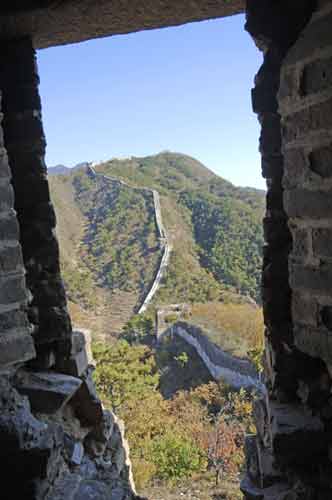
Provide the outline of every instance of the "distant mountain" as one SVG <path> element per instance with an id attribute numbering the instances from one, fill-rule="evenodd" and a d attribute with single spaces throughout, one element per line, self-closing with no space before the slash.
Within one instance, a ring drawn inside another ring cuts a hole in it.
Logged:
<path id="1" fill-rule="evenodd" d="M 48 175 L 52 176 L 57 175 L 68 175 L 72 173 L 74 171 L 78 170 L 87 166 L 89 164 L 86 162 L 82 162 L 72 167 L 68 167 L 64 165 L 60 164 L 55 166 L 48 167 L 47 172 L 48 170 Z"/>
<path id="2" fill-rule="evenodd" d="M 183 154 L 166 152 L 143 158 L 114 159 L 96 166 L 95 171 L 128 183 L 131 187 L 93 177 L 85 163 L 56 175 L 51 168 L 50 184 L 58 222 L 58 232 L 61 244 L 63 273 L 72 306 L 95 312 L 93 323 L 95 329 L 119 331 L 145 295 L 155 274 L 161 254 L 155 223 L 152 196 L 145 188 L 155 189 L 160 193 L 162 215 L 172 250 L 168 271 L 154 300 L 156 304 L 183 302 L 198 303 L 249 296 L 259 303 L 260 274 L 263 240 L 261 220 L 263 216 L 265 192 L 251 188 L 239 188 L 215 174 L 198 161 Z"/>

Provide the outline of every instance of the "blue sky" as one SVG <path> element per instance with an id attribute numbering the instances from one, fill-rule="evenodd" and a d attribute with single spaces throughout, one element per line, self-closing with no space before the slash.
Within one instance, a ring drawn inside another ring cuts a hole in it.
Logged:
<path id="1" fill-rule="evenodd" d="M 47 162 L 49 166 L 61 163 L 71 166 L 82 161 L 103 160 L 113 157 L 150 155 L 165 150 L 186 153 L 198 159 L 218 174 L 237 185 L 266 186 L 260 174 L 260 162 L 258 150 L 259 124 L 251 109 L 250 92 L 255 74 L 261 63 L 261 55 L 244 29 L 244 15 L 229 18 L 190 24 L 179 27 L 148 31 L 88 41 L 83 43 L 38 51 L 44 123 L 48 145 Z"/>

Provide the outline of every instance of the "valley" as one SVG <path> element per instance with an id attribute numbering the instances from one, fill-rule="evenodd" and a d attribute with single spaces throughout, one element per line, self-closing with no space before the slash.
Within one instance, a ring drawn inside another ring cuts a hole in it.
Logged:
<path id="1" fill-rule="evenodd" d="M 136 481 L 140 492 L 152 499 L 163 498 L 164 485 L 175 495 L 186 489 L 188 499 L 196 496 L 204 484 L 205 495 L 196 498 L 237 498 L 245 435 L 252 427 L 250 412 L 254 383 L 241 390 L 241 375 L 232 374 L 229 381 L 238 379 L 240 384 L 235 391 L 203 361 L 199 351 L 177 325 L 185 324 L 188 331 L 200 331 L 209 349 L 221 349 L 219 357 L 237 356 L 234 367 L 251 360 L 250 379 L 259 366 L 263 340 L 263 321 L 260 303 L 260 274 L 263 238 L 261 223 L 264 206 L 264 192 L 249 188 L 238 188 L 216 175 L 194 159 L 178 153 L 163 152 L 157 155 L 143 158 L 115 159 L 99 164 L 83 163 L 72 169 L 61 166 L 49 170 L 50 187 L 57 217 L 61 254 L 61 263 L 73 325 L 91 330 L 97 366 L 95 380 L 105 406 L 111 408 L 125 421 Z M 156 345 L 157 317 L 163 312 L 165 329 L 179 328 L 179 335 Z M 221 449 L 215 450 L 219 458 L 209 456 L 211 444 L 220 431 L 226 437 Z M 183 428 L 183 414 L 178 405 L 181 400 L 193 421 Z M 224 479 L 213 487 L 214 475 L 218 470 Z M 170 468 L 177 455 L 179 462 L 178 467 Z M 227 483 L 225 496 L 217 496 Z M 226 373 L 228 368 L 221 368 L 218 373 Z"/>

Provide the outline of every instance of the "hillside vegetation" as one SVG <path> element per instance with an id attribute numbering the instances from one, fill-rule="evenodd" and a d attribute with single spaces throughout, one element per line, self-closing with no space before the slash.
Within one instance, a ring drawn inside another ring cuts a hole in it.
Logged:
<path id="1" fill-rule="evenodd" d="M 245 296 L 259 302 L 259 288 L 263 238 L 261 224 L 264 202 L 264 192 L 248 188 L 238 188 L 216 175 L 196 160 L 185 155 L 166 152 L 153 156 L 120 160 L 114 159 L 95 167 L 95 171 L 126 182 L 130 187 L 98 177 L 94 178 L 84 165 L 61 175 L 50 175 L 51 191 L 57 214 L 63 273 L 71 303 L 73 318 L 86 326 L 85 311 L 90 310 L 89 318 L 94 317 L 94 329 L 103 334 L 119 332 L 143 300 L 155 275 L 161 256 L 161 251 L 155 224 L 152 194 L 144 188 L 155 188 L 160 194 L 162 214 L 172 251 L 169 266 L 161 286 L 154 299 L 154 304 L 165 304 L 177 302 L 202 303 L 225 301 L 232 297 L 238 302 Z"/>

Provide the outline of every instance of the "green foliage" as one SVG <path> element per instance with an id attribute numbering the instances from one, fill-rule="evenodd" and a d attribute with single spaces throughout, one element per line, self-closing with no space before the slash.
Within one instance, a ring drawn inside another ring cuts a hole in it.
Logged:
<path id="1" fill-rule="evenodd" d="M 110 346 L 100 343 L 94 346 L 93 353 L 97 363 L 97 367 L 94 373 L 94 377 L 96 385 L 102 397 L 109 401 L 113 409 L 121 413 L 126 405 L 129 405 L 131 401 L 144 397 L 144 395 L 158 386 L 159 378 L 154 359 L 150 350 L 146 347 L 141 345 L 131 347 L 125 340 L 117 342 L 115 345 Z"/>
<path id="2" fill-rule="evenodd" d="M 201 471 L 206 464 L 204 454 L 191 438 L 169 431 L 164 435 L 154 441 L 152 447 L 152 456 L 157 472 L 157 476 L 162 479 L 170 480 L 172 481 L 190 477 L 195 472 Z"/>
<path id="3" fill-rule="evenodd" d="M 210 195 L 202 193 L 182 192 L 181 200 L 191 211 L 196 241 L 200 243 L 200 254 L 202 265 L 210 269 L 215 277 L 220 281 L 235 288 L 239 293 L 253 297 L 256 301 L 260 300 L 259 285 L 260 287 L 263 238 L 260 216 L 249 206 L 242 201 L 228 197 L 218 200 L 213 199 Z"/>
<path id="4" fill-rule="evenodd" d="M 183 352 L 174 358 L 177 363 L 183 368 L 187 365 L 189 359 L 187 353 L 185 352 Z"/>
<path id="5" fill-rule="evenodd" d="M 243 457 L 242 448 L 244 432 L 252 431 L 251 408 L 251 395 L 243 390 L 236 392 L 232 391 L 226 386 L 211 382 L 189 391 L 178 391 L 171 399 L 165 400 L 158 390 L 159 375 L 156 370 L 154 354 L 150 349 L 144 346 L 131 345 L 124 341 L 119 341 L 114 346 L 95 345 L 93 349 L 97 364 L 95 380 L 105 405 L 115 408 L 120 417 L 124 419 L 126 427 L 126 434 L 130 445 L 135 477 L 140 488 L 156 479 L 174 482 L 191 477 L 198 472 L 206 474 L 213 458 L 214 466 L 218 472 L 221 466 L 225 474 L 237 472 Z M 184 363 L 191 363 L 188 357 Z M 213 446 L 213 453 L 211 456 L 211 442 Z"/>
<path id="6" fill-rule="evenodd" d="M 139 314 L 141 315 L 136 315 L 131 318 L 127 323 L 123 329 L 123 332 L 121 336 L 123 339 L 130 343 L 135 343 L 139 342 L 152 335 L 154 330 L 154 325 L 152 319 L 148 316 L 144 314 Z"/>

